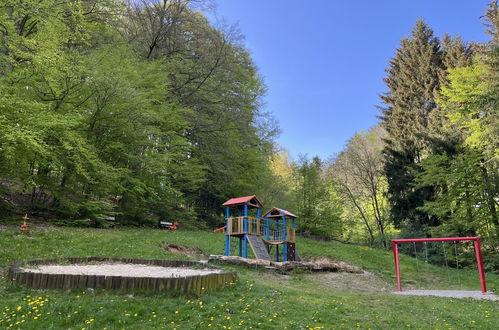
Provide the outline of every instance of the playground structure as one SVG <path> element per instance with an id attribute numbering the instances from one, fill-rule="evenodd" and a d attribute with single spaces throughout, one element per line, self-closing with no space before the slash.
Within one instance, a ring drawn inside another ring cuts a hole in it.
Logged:
<path id="1" fill-rule="evenodd" d="M 248 258 L 248 245 L 250 245 L 251 250 L 256 259 L 271 260 L 271 253 L 274 255 L 275 261 L 293 261 L 297 259 L 295 241 L 295 219 L 297 216 L 290 212 L 282 209 L 276 208 L 271 209 L 262 216 L 261 211 L 263 205 L 256 195 L 228 199 L 223 205 L 226 208 L 225 213 L 225 234 L 226 238 L 225 247 L 225 255 L 230 257 L 231 251 L 231 239 L 235 238 L 238 245 L 238 256 Z M 271 250 L 275 247 L 274 251 Z"/>
<path id="2" fill-rule="evenodd" d="M 398 245 L 402 243 L 413 243 L 415 248 L 415 242 L 424 242 L 426 250 L 426 242 L 450 242 L 469 241 L 473 241 L 478 271 L 482 294 L 486 294 L 487 293 L 483 260 L 481 251 L 480 238 L 478 237 L 449 237 L 447 238 L 431 238 L 409 239 L 398 239 L 392 240 L 392 248 L 394 257 L 396 274 L 397 282 L 397 291 L 400 292 L 402 291 L 401 282 L 401 277 L 398 248 Z M 457 256 L 457 250 L 456 252 L 456 258 Z"/>
<path id="3" fill-rule="evenodd" d="M 172 231 L 176 230 L 179 224 L 179 222 L 173 222 L 159 221 L 158 223 L 158 227 L 161 229 L 166 229 L 170 231 Z"/>

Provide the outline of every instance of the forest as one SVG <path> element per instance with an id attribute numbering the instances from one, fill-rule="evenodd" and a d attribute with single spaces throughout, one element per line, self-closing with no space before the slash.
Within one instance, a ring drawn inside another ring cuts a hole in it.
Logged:
<path id="1" fill-rule="evenodd" d="M 109 225 L 106 217 L 113 216 L 122 225 L 155 226 L 158 220 L 179 221 L 186 227 L 204 229 L 220 227 L 223 222 L 222 203 L 232 197 L 257 194 L 267 207 L 279 206 L 299 215 L 299 232 L 332 237 L 337 240 L 387 248 L 392 237 L 482 236 L 485 254 L 496 257 L 491 267 L 499 268 L 499 53 L 499 2 L 491 0 L 478 24 L 483 24 L 490 41 L 481 43 L 446 34 L 439 39 L 423 20 L 416 21 L 386 65 L 385 86 L 376 110 L 380 123 L 352 135 L 341 152 L 326 159 L 304 155 L 294 160 L 277 142 L 279 131 L 278 118 L 263 109 L 266 86 L 237 26 L 210 21 L 205 14 L 213 4 L 207 0 L 4 0 L 0 6 L 0 220 L 18 218 L 26 213 L 47 223 L 104 227 Z"/>

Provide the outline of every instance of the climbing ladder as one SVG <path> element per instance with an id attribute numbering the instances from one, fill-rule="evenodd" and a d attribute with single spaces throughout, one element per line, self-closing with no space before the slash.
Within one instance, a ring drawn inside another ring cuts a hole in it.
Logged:
<path id="1" fill-rule="evenodd" d="M 258 259 L 267 260 L 271 261 L 270 256 L 265 245 L 263 241 L 259 236 L 251 235 L 247 235 L 246 237 L 253 252 L 257 260 Z"/>

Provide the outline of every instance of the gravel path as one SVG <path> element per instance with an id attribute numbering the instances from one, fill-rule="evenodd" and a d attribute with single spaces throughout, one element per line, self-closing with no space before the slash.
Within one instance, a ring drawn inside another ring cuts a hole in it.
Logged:
<path id="1" fill-rule="evenodd" d="M 477 299 L 498 300 L 499 302 L 499 297 L 498 297 L 492 293 L 488 293 L 484 294 L 480 291 L 473 291 L 451 290 L 408 290 L 410 291 L 395 292 L 393 293 L 400 295 L 406 295 L 429 296 L 447 297 L 456 298 L 472 298 Z"/>
<path id="2" fill-rule="evenodd" d="M 103 263 L 101 264 L 83 264 L 61 265 L 41 265 L 37 267 L 23 269 L 24 271 L 36 273 L 61 274 L 95 275 L 115 276 L 134 277 L 150 277 L 154 278 L 165 277 L 180 277 L 211 274 L 220 272 L 220 270 L 212 269 L 177 268 L 135 264 Z"/>

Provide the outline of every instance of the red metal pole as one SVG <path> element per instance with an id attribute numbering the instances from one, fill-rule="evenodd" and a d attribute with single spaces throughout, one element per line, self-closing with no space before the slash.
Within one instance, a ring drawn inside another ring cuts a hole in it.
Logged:
<path id="1" fill-rule="evenodd" d="M 400 272 L 399 260 L 398 253 L 398 247 L 397 243 L 392 241 L 392 248 L 394 256 L 396 272 L 397 282 L 397 291 L 401 292 L 402 291 L 401 287 Z"/>
<path id="2" fill-rule="evenodd" d="M 443 241 L 467 241 L 471 240 L 475 241 L 480 238 L 478 237 L 447 237 L 443 238 L 431 238 L 411 239 L 395 239 L 391 241 L 397 243 L 418 242 L 422 242 Z"/>
<path id="3" fill-rule="evenodd" d="M 485 275 L 484 271 L 483 262 L 480 243 L 480 239 L 479 238 L 475 240 L 474 241 L 474 245 L 477 262 L 478 270 L 479 274 L 482 293 L 484 294 L 487 292 L 486 287 Z"/>

